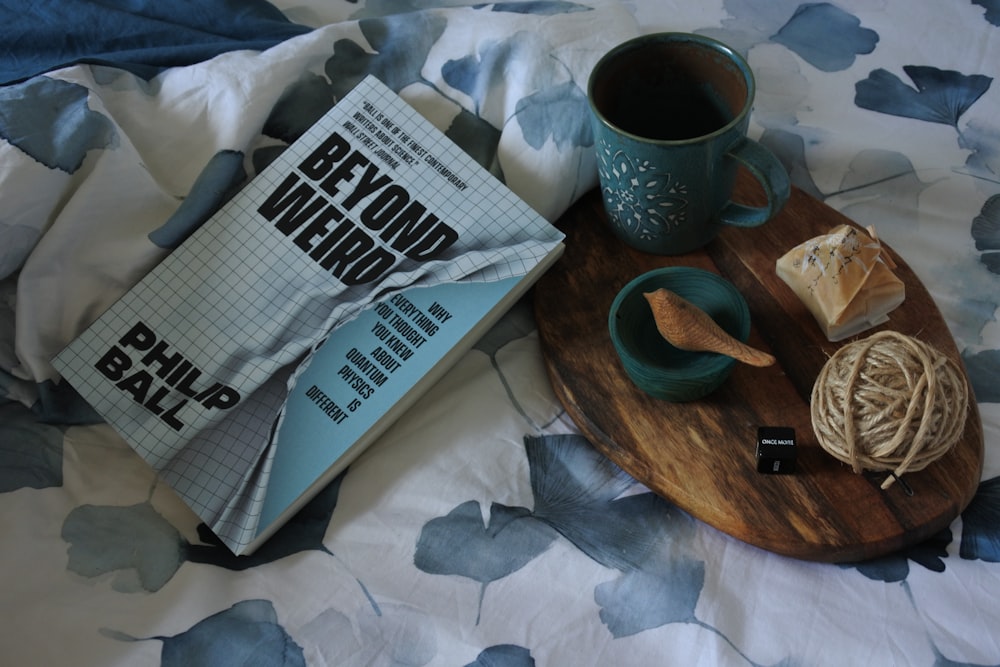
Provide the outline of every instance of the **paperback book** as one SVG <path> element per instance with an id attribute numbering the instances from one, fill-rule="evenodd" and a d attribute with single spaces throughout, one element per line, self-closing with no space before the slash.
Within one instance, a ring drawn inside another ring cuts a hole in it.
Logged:
<path id="1" fill-rule="evenodd" d="M 250 554 L 378 437 L 509 309 L 561 254 L 563 235 L 379 81 L 369 76 L 75 339 L 56 358 L 53 365 L 190 506 L 235 554 Z"/>

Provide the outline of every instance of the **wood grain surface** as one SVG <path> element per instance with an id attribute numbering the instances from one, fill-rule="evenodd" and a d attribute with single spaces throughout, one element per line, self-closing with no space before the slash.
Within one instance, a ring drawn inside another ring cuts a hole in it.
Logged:
<path id="1" fill-rule="evenodd" d="M 926 341 L 964 367 L 947 326 L 924 286 L 905 262 L 889 248 L 906 288 L 906 299 L 887 324 L 840 343 L 829 343 L 807 309 L 774 271 L 775 260 L 790 248 L 850 220 L 795 188 L 780 216 L 756 229 L 727 228 L 704 249 L 677 257 L 653 256 L 633 250 L 612 236 L 596 189 L 579 201 L 557 224 L 567 235 L 565 256 L 538 282 L 533 295 L 544 357 L 556 394 L 584 435 L 601 452 L 649 488 L 697 518 L 741 540 L 770 551 L 807 560 L 842 562 L 866 560 L 918 543 L 947 527 L 969 503 L 979 483 L 983 462 L 983 432 L 978 410 L 972 398 L 962 441 L 943 458 L 902 478 L 914 494 L 909 496 L 899 482 L 880 491 L 886 473 L 857 474 L 822 449 L 813 434 L 808 402 L 814 381 L 826 360 L 842 345 L 887 327 Z M 748 301 L 753 323 L 749 343 L 773 352 L 779 363 L 763 369 L 738 364 L 726 384 L 705 399 L 680 405 L 651 398 L 632 385 L 614 352 L 607 327 L 608 312 L 615 295 L 633 277 L 660 266 L 692 266 L 714 271 L 734 283 Z M 797 472 L 784 475 L 758 474 L 754 457 L 758 426 L 794 427 L 798 445 Z M 737 189 L 742 200 L 752 202 L 757 194 L 749 179 L 741 176 Z"/>

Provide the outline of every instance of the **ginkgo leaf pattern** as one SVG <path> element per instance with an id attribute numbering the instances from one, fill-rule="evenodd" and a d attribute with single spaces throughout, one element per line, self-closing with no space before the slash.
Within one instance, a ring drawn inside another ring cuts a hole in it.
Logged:
<path id="1" fill-rule="evenodd" d="M 992 196 L 985 202 L 979 215 L 974 218 L 971 228 L 971 232 L 977 250 L 984 251 L 980 256 L 980 260 L 992 273 L 1000 275 L 1000 194 Z"/>
<path id="2" fill-rule="evenodd" d="M 914 85 L 908 86 L 894 74 L 884 69 L 874 70 L 867 79 L 857 83 L 855 102 L 860 107 L 874 111 L 957 127 L 961 117 L 990 87 L 993 78 L 980 74 L 968 75 L 950 70 L 944 70 L 929 66 L 906 65 L 903 69 Z"/>
<path id="3" fill-rule="evenodd" d="M 278 667 L 305 667 L 306 663 L 302 649 L 279 623 L 272 603 L 266 600 L 256 599 L 238 602 L 230 607 L 200 621 L 188 629 L 176 635 L 135 638 L 109 628 L 105 632 L 108 636 L 123 641 L 162 641 L 161 667 L 180 667 L 257 664 Z"/>
<path id="4" fill-rule="evenodd" d="M 840 71 L 851 66 L 858 55 L 868 54 L 875 50 L 878 40 L 878 33 L 862 26 L 858 18 L 830 3 L 801 4 L 791 18 L 771 39 L 794 51 L 808 62 L 824 71 Z M 830 39 L 831 35 L 836 35 L 837 39 Z"/>
<path id="5" fill-rule="evenodd" d="M 463 576 L 485 585 L 510 575 L 546 550 L 558 533 L 593 560 L 619 574 L 612 580 L 597 587 L 593 595 L 601 608 L 600 619 L 617 638 L 669 623 L 696 621 L 695 610 L 704 577 L 704 563 L 695 556 L 689 542 L 694 537 L 694 521 L 652 493 L 625 494 L 636 482 L 590 446 L 584 438 L 573 435 L 525 437 L 535 508 L 512 508 L 493 503 L 488 526 L 483 524 L 479 503 L 470 500 L 443 517 L 430 520 L 421 531 L 414 561 L 418 568 L 431 574 Z"/>
<path id="6" fill-rule="evenodd" d="M 1000 564 L 1000 478 L 992 478 L 981 483 L 976 495 L 962 514 L 963 528 L 960 553 L 963 558 L 976 559 Z"/>
<path id="7" fill-rule="evenodd" d="M 985 20 L 994 25 L 1000 27 L 1000 0 L 971 0 L 972 4 L 980 6 L 985 9 L 984 16 Z"/>
<path id="8" fill-rule="evenodd" d="M 0 494 L 26 488 L 38 489 L 61 486 L 63 481 L 63 456 L 64 430 L 56 426 L 39 426 L 29 411 L 16 402 L 0 406 L 0 420 L 6 425 L 0 442 Z"/>
<path id="9" fill-rule="evenodd" d="M 76 172 L 81 166 L 88 151 L 114 146 L 118 139 L 115 127 L 105 115 L 87 108 L 87 89 L 79 85 L 46 77 L 38 77 L 19 84 L 0 88 L 0 137 L 48 167 L 70 173 Z M 59 141 L 54 143 L 45 128 L 59 128 Z"/>

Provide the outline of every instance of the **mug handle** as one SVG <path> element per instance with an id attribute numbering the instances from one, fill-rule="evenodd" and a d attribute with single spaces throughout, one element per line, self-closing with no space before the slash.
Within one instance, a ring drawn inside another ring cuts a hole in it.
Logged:
<path id="1" fill-rule="evenodd" d="M 720 213 L 720 221 L 725 224 L 741 227 L 752 227 L 759 226 L 775 216 L 782 209 L 790 194 L 790 182 L 787 172 L 774 154 L 769 150 L 755 141 L 744 137 L 727 151 L 727 156 L 734 159 L 744 166 L 762 187 L 767 199 L 767 206 L 753 207 L 729 201 Z"/>

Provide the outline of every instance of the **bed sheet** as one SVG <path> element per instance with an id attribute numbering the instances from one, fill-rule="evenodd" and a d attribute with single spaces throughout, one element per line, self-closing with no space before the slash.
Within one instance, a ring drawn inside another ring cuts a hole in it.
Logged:
<path id="1" fill-rule="evenodd" d="M 647 2 L 563 1 L 508 2 L 283 0 L 272 4 L 226 2 L 121 4 L 114 18 L 135 38 L 127 45 L 96 29 L 82 42 L 55 44 L 74 14 L 19 13 L 20 3 L 2 3 L 6 42 L 0 90 L 0 642 L 0 664 L 73 665 L 1000 665 L 1000 82 L 1000 7 L 995 0 L 919 3 L 902 0 Z M 597 182 L 584 92 L 589 69 L 609 47 L 635 34 L 664 30 L 698 32 L 725 40 L 746 55 L 758 81 L 751 133 L 780 157 L 798 187 L 877 232 L 904 257 L 931 291 L 962 352 L 983 420 L 987 456 L 978 493 L 962 516 L 928 542 L 869 562 L 834 565 L 793 560 L 748 546 L 682 513 L 596 454 L 562 410 L 546 377 L 529 301 L 519 304 L 395 425 L 256 554 L 233 558 L 111 429 L 60 382 L 49 361 L 79 330 L 169 252 L 180 230 L 191 230 L 366 73 L 376 75 L 552 221 Z M 62 5 L 94 13 L 99 5 L 80 1 Z"/>

